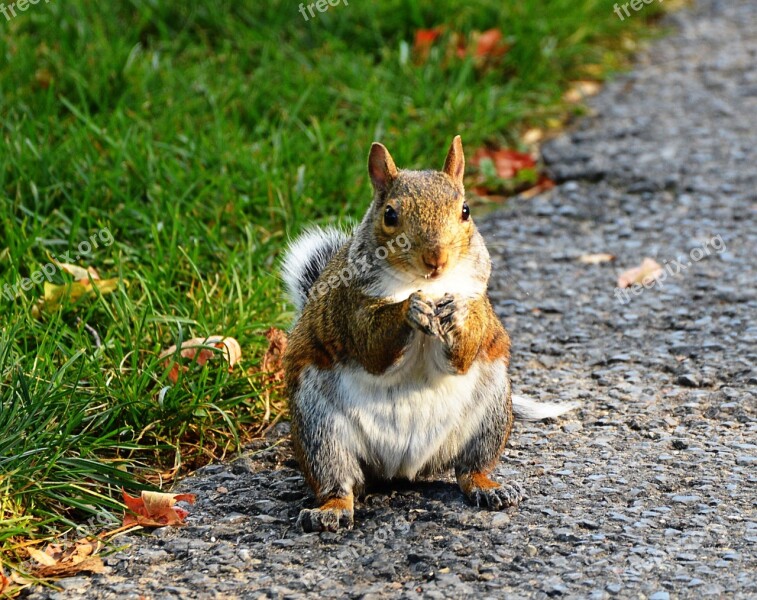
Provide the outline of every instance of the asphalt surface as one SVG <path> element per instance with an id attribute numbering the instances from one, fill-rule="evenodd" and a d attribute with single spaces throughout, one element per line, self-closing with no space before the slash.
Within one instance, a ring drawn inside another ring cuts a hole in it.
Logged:
<path id="1" fill-rule="evenodd" d="M 590 103 L 593 114 L 543 149 L 544 158 L 559 186 L 534 200 L 517 200 L 479 223 L 493 254 L 492 299 L 512 338 L 514 391 L 553 401 L 582 400 L 583 409 L 553 422 L 516 425 L 496 475 L 521 482 L 530 497 L 516 510 L 494 513 L 469 507 L 450 479 L 376 491 L 358 503 L 354 531 L 302 535 L 294 525 L 299 510 L 311 500 L 294 464 L 282 424 L 272 437 L 229 464 L 208 466 L 178 486 L 199 495 L 187 527 L 125 538 L 131 547 L 106 559 L 108 573 L 62 581 L 63 592 L 35 591 L 32 598 L 293 598 L 308 595 L 327 598 L 449 597 L 514 598 L 757 598 L 757 172 L 757 3 L 752 0 L 704 1 L 669 18 L 676 31 L 641 56 L 637 69 L 610 84 Z M 626 298 L 614 291 L 617 274 L 648 257 L 685 267 L 658 284 Z M 609 252 L 617 257 L 614 263 L 583 265 L 580 255 Z"/>

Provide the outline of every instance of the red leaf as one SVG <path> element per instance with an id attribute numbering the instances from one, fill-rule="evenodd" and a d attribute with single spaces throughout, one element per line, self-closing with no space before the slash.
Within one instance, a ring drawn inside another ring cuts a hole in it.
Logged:
<path id="1" fill-rule="evenodd" d="M 427 60 L 432 46 L 439 36 L 443 33 L 443 29 L 440 27 L 430 29 L 421 29 L 416 31 L 414 40 L 413 51 L 417 62 L 422 64 Z"/>
<path id="2" fill-rule="evenodd" d="M 534 158 L 529 154 L 509 149 L 504 149 L 494 150 L 486 148 L 479 148 L 475 153 L 471 162 L 478 167 L 482 159 L 488 158 L 493 162 L 498 176 L 504 179 L 511 179 L 515 177 L 519 171 L 526 169 L 533 169 L 536 165 Z"/>
<path id="3" fill-rule="evenodd" d="M 442 33 L 442 28 L 438 27 L 431 29 L 421 29 L 416 31 L 414 42 L 414 49 L 420 51 L 428 49 Z"/>
<path id="4" fill-rule="evenodd" d="M 498 57 L 503 55 L 508 51 L 508 46 L 502 42 L 502 34 L 500 30 L 496 29 L 489 29 L 478 36 L 476 43 L 475 55 L 480 58 L 489 57 Z"/>
<path id="5" fill-rule="evenodd" d="M 178 501 L 183 501 L 193 504 L 196 496 L 192 494 L 172 494 L 156 492 L 142 491 L 140 497 L 132 497 L 122 490 L 124 502 L 128 510 L 124 516 L 123 526 L 138 525 L 145 527 L 179 526 L 184 525 L 184 521 L 189 513 L 183 509 L 173 505 Z"/>

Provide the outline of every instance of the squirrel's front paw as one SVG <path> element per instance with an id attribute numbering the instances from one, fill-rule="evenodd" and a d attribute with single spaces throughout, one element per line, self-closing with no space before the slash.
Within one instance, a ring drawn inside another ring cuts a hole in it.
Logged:
<path id="1" fill-rule="evenodd" d="M 467 314 L 467 307 L 465 303 L 450 294 L 446 294 L 443 298 L 436 303 L 435 310 L 435 315 L 439 323 L 440 333 L 448 344 L 452 344 L 452 337 L 455 331 L 463 327 Z"/>
<path id="2" fill-rule="evenodd" d="M 409 298 L 409 305 L 407 315 L 407 319 L 410 325 L 428 335 L 433 336 L 440 336 L 439 322 L 436 316 L 436 307 L 434 301 L 420 291 L 412 294 Z"/>
<path id="3" fill-rule="evenodd" d="M 304 509 L 300 512 L 297 523 L 305 533 L 326 531 L 335 532 L 341 529 L 352 529 L 354 523 L 353 516 L 353 511 L 345 508 L 317 508 L 313 509 Z"/>

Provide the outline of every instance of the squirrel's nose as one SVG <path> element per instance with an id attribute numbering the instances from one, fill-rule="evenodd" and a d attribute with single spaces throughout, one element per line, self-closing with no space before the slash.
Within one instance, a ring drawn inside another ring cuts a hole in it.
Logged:
<path id="1" fill-rule="evenodd" d="M 434 271 L 441 271 L 446 265 L 448 258 L 448 252 L 439 248 L 438 249 L 428 250 L 422 253 L 422 259 L 425 267 Z"/>

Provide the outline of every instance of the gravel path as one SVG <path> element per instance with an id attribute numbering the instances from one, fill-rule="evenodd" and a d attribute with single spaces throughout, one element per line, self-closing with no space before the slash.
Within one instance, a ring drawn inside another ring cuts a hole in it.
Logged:
<path id="1" fill-rule="evenodd" d="M 469 507 L 450 480 L 379 491 L 358 504 L 355 530 L 338 534 L 300 534 L 293 524 L 307 494 L 280 425 L 272 439 L 229 464 L 208 466 L 179 486 L 200 496 L 187 527 L 127 538 L 131 547 L 107 559 L 108 573 L 62 581 L 63 593 L 35 592 L 33 598 L 288 598 L 310 593 L 322 597 L 651 598 L 757 598 L 757 260 L 757 149 L 757 4 L 752 0 L 702 0 L 696 8 L 671 17 L 678 31 L 652 47 L 632 73 L 612 83 L 591 103 L 594 114 L 544 148 L 544 156 L 560 186 L 544 196 L 516 202 L 483 220 L 482 229 L 491 243 L 495 267 L 492 298 L 514 341 L 513 373 L 515 390 L 549 401 L 583 400 L 583 409 L 561 421 L 517 425 L 497 474 L 522 481 L 531 497 L 511 513 L 490 513 Z M 617 274 L 647 257 L 684 264 L 680 274 L 621 302 L 614 294 Z M 617 255 L 616 263 L 585 265 L 577 257 L 600 251 Z"/>

